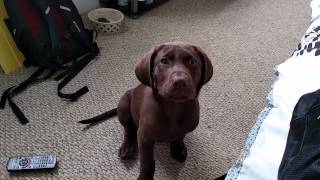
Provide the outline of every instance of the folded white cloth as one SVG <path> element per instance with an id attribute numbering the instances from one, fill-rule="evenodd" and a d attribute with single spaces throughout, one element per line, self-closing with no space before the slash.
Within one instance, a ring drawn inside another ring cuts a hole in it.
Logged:
<path id="1" fill-rule="evenodd" d="M 312 20 L 310 21 L 314 21 L 317 17 L 318 18 L 320 14 L 320 1 L 318 0 L 312 0 L 312 3 L 311 1 L 310 5 L 312 9 Z"/>

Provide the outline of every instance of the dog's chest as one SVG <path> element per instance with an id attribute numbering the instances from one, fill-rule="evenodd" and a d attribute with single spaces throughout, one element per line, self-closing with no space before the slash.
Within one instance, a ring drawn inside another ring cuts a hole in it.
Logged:
<path id="1" fill-rule="evenodd" d="M 157 115 L 153 122 L 150 125 L 149 133 L 152 135 L 155 140 L 160 141 L 172 141 L 178 138 L 182 137 L 187 133 L 192 131 L 197 127 L 199 120 L 199 114 L 195 108 L 192 112 L 188 111 L 176 112 L 161 112 L 163 113 Z"/>

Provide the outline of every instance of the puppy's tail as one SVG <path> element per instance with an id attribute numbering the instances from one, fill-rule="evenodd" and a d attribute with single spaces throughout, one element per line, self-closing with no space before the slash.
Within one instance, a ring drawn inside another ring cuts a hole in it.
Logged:
<path id="1" fill-rule="evenodd" d="M 97 116 L 89 119 L 79 121 L 78 123 L 84 124 L 88 124 L 97 123 L 103 120 L 108 119 L 117 115 L 117 108 L 115 108 L 111 110 Z"/>

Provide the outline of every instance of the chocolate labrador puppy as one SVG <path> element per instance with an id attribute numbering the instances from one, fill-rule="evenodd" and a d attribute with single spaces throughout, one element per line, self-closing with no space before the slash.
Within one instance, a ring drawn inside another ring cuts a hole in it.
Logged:
<path id="1" fill-rule="evenodd" d="M 123 160 L 134 158 L 138 142 L 138 148 L 140 164 L 140 171 L 139 180 L 152 180 L 155 169 L 155 163 L 153 159 L 153 149 L 156 141 L 166 142 L 170 142 L 170 151 L 173 158 L 180 162 L 185 162 L 187 155 L 187 150 L 183 141 L 186 134 L 192 131 L 197 127 L 199 120 L 199 103 L 197 98 L 201 87 L 211 79 L 213 72 L 212 64 L 207 56 L 199 47 L 181 42 L 171 42 L 154 46 L 142 59 L 136 67 L 135 72 L 137 77 L 142 84 L 133 89 L 127 91 L 122 97 L 117 108 L 100 115 L 91 119 L 79 122 L 85 124 L 94 123 L 111 116 L 118 115 L 119 121 L 124 127 L 124 140 L 119 151 L 119 157 Z"/>

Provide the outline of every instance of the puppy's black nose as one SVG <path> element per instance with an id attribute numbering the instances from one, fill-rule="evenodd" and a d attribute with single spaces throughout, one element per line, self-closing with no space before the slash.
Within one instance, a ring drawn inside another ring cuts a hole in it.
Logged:
<path id="1" fill-rule="evenodd" d="M 187 88 L 187 82 L 185 77 L 181 76 L 176 76 L 174 79 L 173 84 L 174 88 L 182 89 Z"/>

